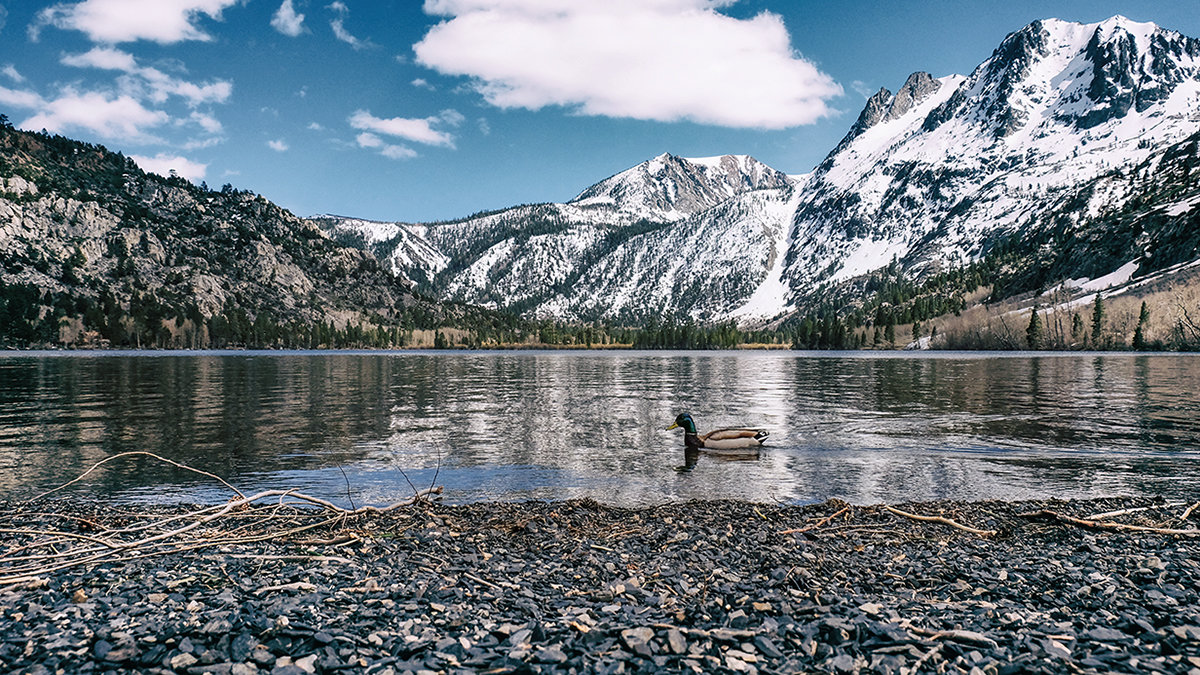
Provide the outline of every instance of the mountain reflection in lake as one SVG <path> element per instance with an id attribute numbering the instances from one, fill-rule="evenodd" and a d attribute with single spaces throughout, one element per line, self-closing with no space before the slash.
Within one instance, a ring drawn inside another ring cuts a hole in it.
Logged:
<path id="1" fill-rule="evenodd" d="M 627 505 L 699 498 L 741 498 L 760 501 L 809 501 L 838 497 L 854 502 L 1150 494 L 1200 498 L 1200 357 L 1184 355 L 1039 355 L 710 352 L 240 353 L 151 353 L 9 354 L 0 356 L 0 498 L 25 498 L 71 479 L 102 459 L 123 451 L 146 450 L 222 476 L 245 490 L 290 486 L 346 504 L 395 501 L 435 481 L 445 486 L 447 501 L 592 498 Z M 143 457 L 108 464 L 71 490 L 135 501 L 216 501 L 228 496 L 210 481 Z M 702 430 L 742 424 L 770 429 L 769 445 L 755 461 L 725 461 L 702 453 L 686 463 L 680 433 L 664 429 L 682 411 L 692 412 Z"/>

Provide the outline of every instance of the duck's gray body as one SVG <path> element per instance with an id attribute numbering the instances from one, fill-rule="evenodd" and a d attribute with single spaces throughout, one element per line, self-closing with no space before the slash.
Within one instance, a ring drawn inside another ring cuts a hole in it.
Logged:
<path id="1" fill-rule="evenodd" d="M 699 434 L 690 415 L 684 414 L 677 417 L 675 423 L 667 429 L 684 428 L 685 447 L 731 454 L 754 454 L 768 435 L 767 430 L 743 428 L 727 428 L 714 430 L 704 434 Z"/>

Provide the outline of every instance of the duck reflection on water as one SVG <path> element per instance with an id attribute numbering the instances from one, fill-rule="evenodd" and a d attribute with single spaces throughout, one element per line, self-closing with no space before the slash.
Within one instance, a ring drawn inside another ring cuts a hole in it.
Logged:
<path id="1" fill-rule="evenodd" d="M 676 471 L 683 472 L 690 472 L 695 468 L 702 455 L 709 461 L 731 462 L 756 461 L 760 459 L 760 453 L 758 448 L 748 448 L 737 451 L 711 451 L 687 446 L 684 451 L 684 465 L 676 467 Z"/>

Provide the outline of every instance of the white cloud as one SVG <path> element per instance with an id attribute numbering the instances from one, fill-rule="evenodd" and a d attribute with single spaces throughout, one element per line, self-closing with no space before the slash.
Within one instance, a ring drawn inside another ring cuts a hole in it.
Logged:
<path id="1" fill-rule="evenodd" d="M 79 54 L 64 54 L 60 60 L 63 65 L 82 68 L 86 67 L 109 70 L 115 70 L 132 73 L 138 69 L 135 57 L 130 53 L 110 47 L 95 47 L 87 52 Z"/>
<path id="2" fill-rule="evenodd" d="M 71 129 L 84 129 L 103 137 L 138 142 L 150 142 L 156 140 L 148 134 L 148 129 L 160 126 L 168 122 L 169 118 L 166 113 L 147 109 L 138 101 L 126 95 L 113 97 L 97 92 L 78 93 L 68 89 L 58 98 L 38 106 L 42 110 L 19 125 L 27 129 L 44 129 L 61 133 Z"/>
<path id="3" fill-rule="evenodd" d="M 737 0 L 425 0 L 426 13 L 449 18 L 434 26 L 414 48 L 418 62 L 439 72 L 473 78 L 472 85 L 492 106 L 535 110 L 551 105 L 564 106 L 582 114 L 664 121 L 686 120 L 719 126 L 776 129 L 811 123 L 834 112 L 825 102 L 842 94 L 842 88 L 812 63 L 796 55 L 781 17 L 765 11 L 749 19 L 737 19 L 716 10 Z"/>
<path id="4" fill-rule="evenodd" d="M 267 144 L 269 148 L 277 152 L 285 152 L 289 149 L 289 145 L 282 138 L 277 140 L 270 140 Z"/>
<path id="5" fill-rule="evenodd" d="M 120 71 L 137 79 L 126 79 L 121 82 L 124 93 L 140 98 L 145 98 L 156 103 L 164 103 L 171 94 L 184 98 L 191 107 L 205 103 L 224 103 L 232 93 L 232 83 L 222 80 L 199 84 L 177 79 L 155 68 L 140 66 L 134 56 L 124 51 L 109 47 L 96 47 L 87 52 L 79 54 L 64 55 L 60 62 L 68 66 Z"/>
<path id="6" fill-rule="evenodd" d="M 466 117 L 454 109 L 447 109 L 440 112 L 438 119 L 439 119 L 446 124 L 453 127 L 458 127 L 465 121 Z"/>
<path id="7" fill-rule="evenodd" d="M 29 37 L 36 42 L 42 29 L 47 26 L 84 32 L 92 42 L 109 44 L 145 40 L 168 44 L 191 40 L 208 41 L 213 38 L 196 25 L 202 14 L 220 21 L 223 9 L 236 4 L 241 0 L 86 0 L 78 3 L 59 3 L 41 11 L 29 28 Z"/>
<path id="8" fill-rule="evenodd" d="M 143 171 L 155 173 L 168 178 L 173 170 L 180 176 L 194 183 L 204 179 L 208 165 L 190 160 L 180 156 L 169 156 L 162 152 L 153 157 L 134 155 L 130 156 Z"/>
<path id="9" fill-rule="evenodd" d="M 19 108 L 34 109 L 42 107 L 45 103 L 41 96 L 34 92 L 26 90 L 15 90 L 0 86 L 0 104 Z"/>
<path id="10" fill-rule="evenodd" d="M 491 129 L 489 121 L 485 118 L 480 117 L 482 118 L 478 118 L 476 123 L 479 130 L 482 135 L 487 136 L 491 134 Z"/>
<path id="11" fill-rule="evenodd" d="M 860 80 L 853 80 L 850 85 L 851 89 L 865 98 L 869 98 L 878 90 L 873 90 L 864 82 Z"/>
<path id="12" fill-rule="evenodd" d="M 189 151 L 206 148 L 218 145 L 224 141 L 223 138 L 215 136 L 201 139 L 193 139 L 186 142 L 179 148 L 183 150 Z"/>
<path id="13" fill-rule="evenodd" d="M 24 82 L 26 78 L 20 74 L 12 64 L 6 64 L 0 71 L 4 75 L 13 81 L 19 84 Z"/>
<path id="14" fill-rule="evenodd" d="M 409 159 L 417 156 L 417 152 L 403 145 L 388 144 L 381 138 L 375 134 L 368 132 L 362 132 L 356 138 L 356 142 L 361 148 L 378 149 L 380 155 L 393 159 Z"/>
<path id="15" fill-rule="evenodd" d="M 320 131 L 324 129 L 322 125 L 316 122 L 311 122 L 307 128 L 314 131 Z"/>
<path id="16" fill-rule="evenodd" d="M 432 91 L 436 88 L 423 78 L 416 78 L 411 81 L 411 85 L 415 87 L 420 88 L 427 89 Z"/>
<path id="17" fill-rule="evenodd" d="M 380 154 L 391 159 L 408 159 L 416 157 L 418 153 L 410 148 L 398 145 L 387 145 L 381 150 Z"/>
<path id="18" fill-rule="evenodd" d="M 217 135 L 222 133 L 223 127 L 221 123 L 213 116 L 193 111 L 190 115 L 189 119 L 210 134 Z"/>
<path id="19" fill-rule="evenodd" d="M 361 39 L 353 35 L 345 28 L 344 23 L 349 14 L 349 9 L 347 5 L 339 0 L 336 0 L 326 7 L 337 15 L 330 22 L 331 27 L 337 39 L 348 44 L 356 50 L 375 46 L 369 40 Z"/>
<path id="20" fill-rule="evenodd" d="M 455 126 L 462 121 L 462 115 L 452 110 L 443 111 L 440 116 L 421 119 L 397 118 L 384 119 L 375 117 L 368 111 L 358 110 L 350 117 L 349 122 L 353 128 L 401 138 L 414 142 L 435 146 L 454 147 L 454 138 L 451 134 L 432 128 L 438 124 L 447 124 Z"/>
<path id="21" fill-rule="evenodd" d="M 282 4 L 273 16 L 270 25 L 282 34 L 292 37 L 296 37 L 302 34 L 305 30 L 303 26 L 305 15 L 297 13 L 293 5 L 293 0 L 283 0 Z"/>

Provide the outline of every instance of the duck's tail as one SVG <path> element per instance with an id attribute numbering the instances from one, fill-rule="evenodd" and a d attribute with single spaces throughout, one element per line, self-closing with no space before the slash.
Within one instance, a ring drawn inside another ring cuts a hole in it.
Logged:
<path id="1" fill-rule="evenodd" d="M 760 442 L 760 444 L 766 439 L 769 434 L 768 430 L 756 430 L 754 438 Z"/>

